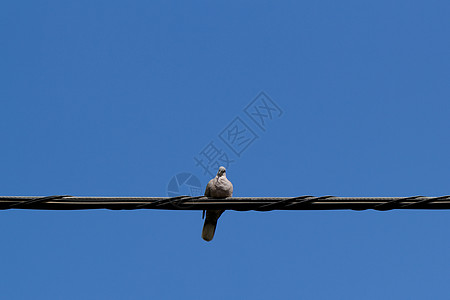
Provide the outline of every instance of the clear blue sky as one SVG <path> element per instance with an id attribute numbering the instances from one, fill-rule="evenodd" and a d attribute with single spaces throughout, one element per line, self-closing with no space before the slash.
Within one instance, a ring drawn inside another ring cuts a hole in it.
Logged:
<path id="1" fill-rule="evenodd" d="M 293 196 L 300 195 L 377 196 L 450 195 L 449 129 L 450 125 L 450 5 L 448 1 L 400 1 L 195 1 L 3 1 L 0 5 L 0 79 L 1 195 L 166 196 L 169 180 L 181 172 L 191 173 L 202 182 L 202 190 L 209 179 L 194 161 L 211 142 L 233 161 L 228 168 L 228 178 L 233 182 L 236 196 Z M 200 238 L 203 221 L 199 211 L 42 211 L 12 210 L 0 212 L 1 244 L 0 291 L 3 299 L 448 299 L 450 275 L 450 211 L 324 211 L 226 212 L 220 219 L 215 238 L 210 244 Z M 262 130 L 244 111 L 262 90 L 283 111 L 268 117 Z M 249 136 L 232 141 L 239 156 L 222 139 L 236 123 L 250 127 Z"/>

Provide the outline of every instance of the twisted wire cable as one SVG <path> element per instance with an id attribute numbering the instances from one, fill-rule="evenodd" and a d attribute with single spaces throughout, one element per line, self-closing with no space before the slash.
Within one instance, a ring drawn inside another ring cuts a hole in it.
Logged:
<path id="1" fill-rule="evenodd" d="M 429 197 L 423 196 L 401 197 L 359 197 L 311 196 L 307 195 L 295 197 L 237 197 L 218 199 L 201 196 L 153 197 L 83 197 L 64 195 L 56 195 L 54 196 L 0 196 L 0 209 L 72 210 L 89 209 L 100 209 L 123 210 L 146 209 L 187 210 L 195 210 L 218 209 L 242 211 L 254 210 L 259 211 L 284 210 L 340 210 L 344 209 L 357 210 L 364 210 L 371 209 L 381 211 L 397 209 L 450 209 L 450 196 Z"/>

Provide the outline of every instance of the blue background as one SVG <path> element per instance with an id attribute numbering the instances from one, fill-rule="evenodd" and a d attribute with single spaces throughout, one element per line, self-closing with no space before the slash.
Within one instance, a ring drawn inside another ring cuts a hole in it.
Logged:
<path id="1" fill-rule="evenodd" d="M 450 100 L 450 5 L 448 1 L 280 1 L 71 1 L 3 1 L 0 5 L 0 79 L 1 195 L 166 196 L 168 181 L 179 172 L 192 172 L 206 185 L 208 179 L 192 159 L 212 140 L 233 156 L 217 136 L 263 90 L 285 113 L 269 122 L 265 133 L 252 125 L 259 137 L 228 169 L 228 177 L 235 186 L 235 196 L 294 196 L 301 195 L 374 196 L 442 196 L 450 193 L 449 125 Z M 200 238 L 203 222 L 200 211 L 107 211 L 47 211 L 9 210 L 0 212 L 1 247 L 0 288 L 3 299 L 276 299 L 448 299 L 450 274 L 450 216 L 448 211 L 322 211 L 226 212 L 220 220 L 214 241 L 207 243 Z"/>

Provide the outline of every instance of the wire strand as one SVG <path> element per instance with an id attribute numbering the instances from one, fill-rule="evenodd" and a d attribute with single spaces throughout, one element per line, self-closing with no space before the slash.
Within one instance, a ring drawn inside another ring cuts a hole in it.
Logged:
<path id="1" fill-rule="evenodd" d="M 349 197 L 321 196 L 317 197 L 308 195 L 295 197 L 237 197 L 218 199 L 201 196 L 153 197 L 83 197 L 64 195 L 57 195 L 53 196 L 0 196 L 0 209 L 25 209 L 58 210 L 99 209 L 124 210 L 145 209 L 186 210 L 199 210 L 216 209 L 246 211 L 251 210 L 260 211 L 283 210 L 340 210 L 344 209 L 357 210 L 363 210 L 372 209 L 382 211 L 397 209 L 450 209 L 450 196 L 428 197 L 423 196 L 401 197 Z"/>

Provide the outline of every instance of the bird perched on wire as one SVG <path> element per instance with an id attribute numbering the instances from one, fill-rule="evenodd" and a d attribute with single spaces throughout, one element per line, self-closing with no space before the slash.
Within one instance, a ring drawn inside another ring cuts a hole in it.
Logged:
<path id="1" fill-rule="evenodd" d="M 218 171 L 216 177 L 210 180 L 207 185 L 205 191 L 205 196 L 215 198 L 223 198 L 232 197 L 233 190 L 233 186 L 231 182 L 227 179 L 226 175 L 226 171 L 225 167 L 221 166 Z M 206 210 L 206 217 L 203 228 L 202 233 L 202 238 L 206 241 L 210 241 L 213 239 L 218 219 L 225 210 Z"/>

